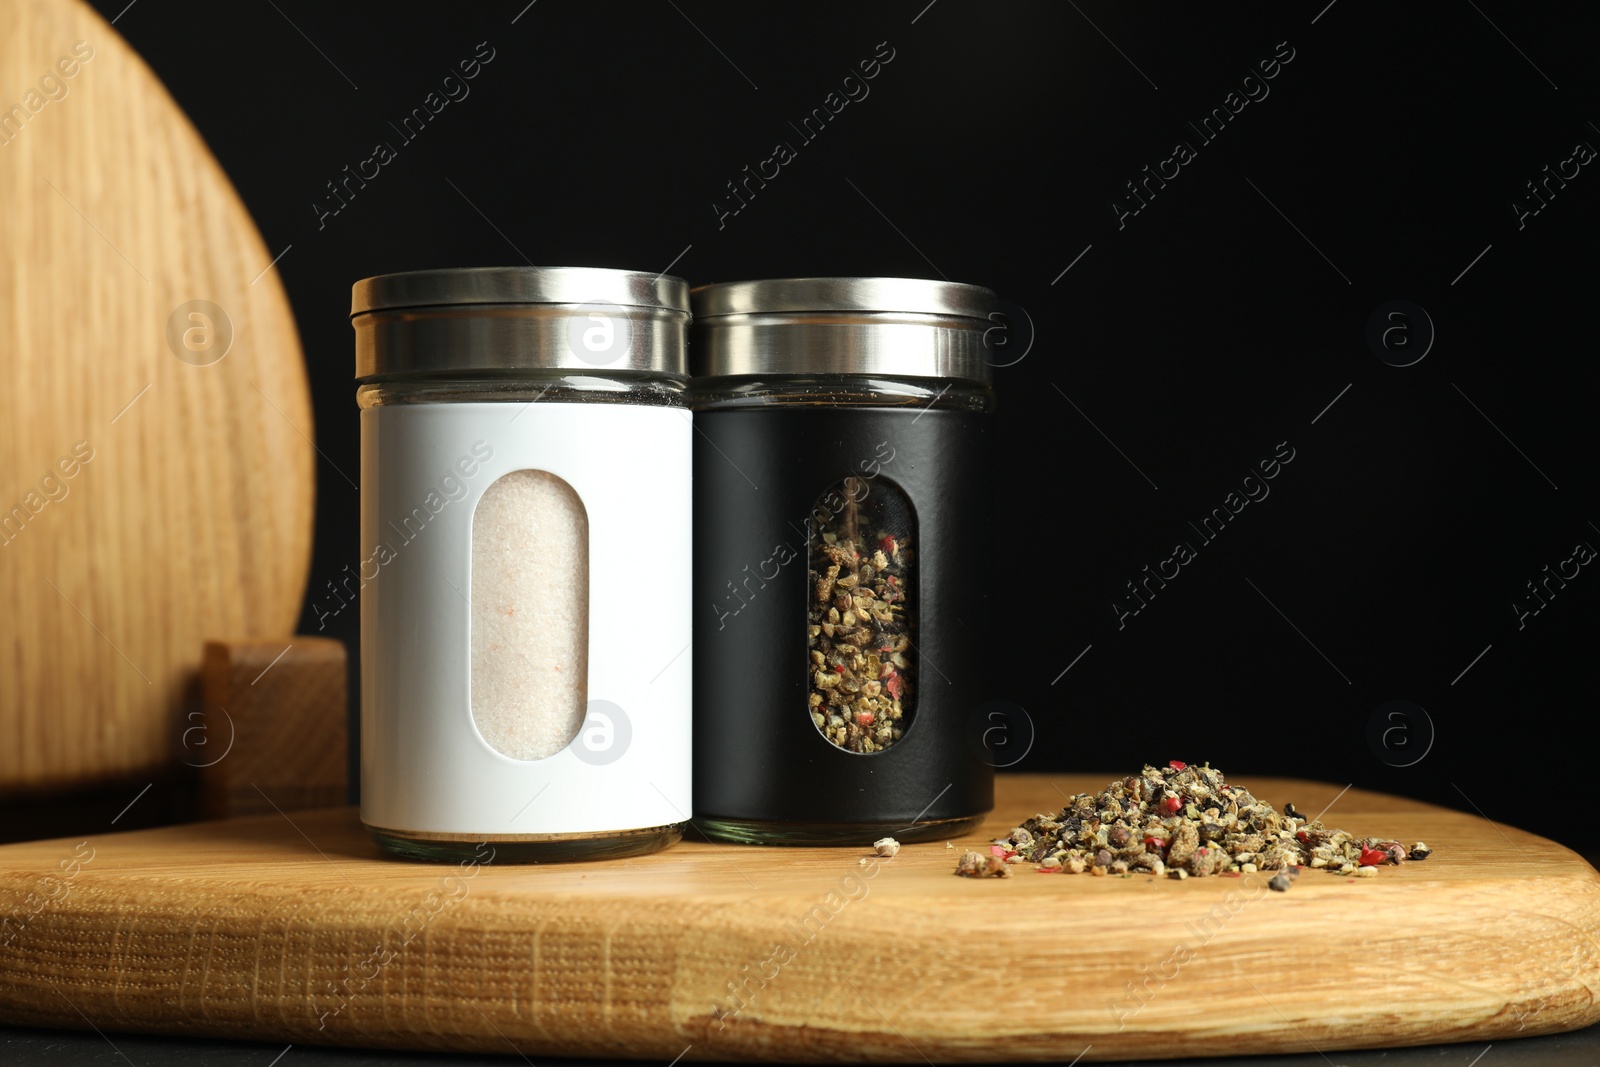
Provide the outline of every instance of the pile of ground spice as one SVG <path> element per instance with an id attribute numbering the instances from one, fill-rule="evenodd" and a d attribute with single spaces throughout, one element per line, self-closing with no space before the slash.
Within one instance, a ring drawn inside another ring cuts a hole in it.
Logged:
<path id="1" fill-rule="evenodd" d="M 1113 782 L 1102 792 L 1073 796 L 1059 813 L 1036 815 L 993 844 L 990 859 L 1012 864 L 1034 862 L 1040 871 L 1103 875 L 1141 872 L 1178 878 L 1273 871 L 1270 887 L 1282 892 L 1305 867 L 1346 875 L 1373 876 L 1381 866 L 1425 859 L 1432 853 L 1421 841 L 1408 847 L 1393 839 L 1357 838 L 1344 831 L 1331 829 L 1286 804 L 1282 814 L 1244 789 L 1228 784 L 1217 769 L 1174 761 L 1162 769 L 1146 765 L 1140 774 Z M 972 877 L 993 873 L 994 865 L 958 862 L 957 873 Z"/>

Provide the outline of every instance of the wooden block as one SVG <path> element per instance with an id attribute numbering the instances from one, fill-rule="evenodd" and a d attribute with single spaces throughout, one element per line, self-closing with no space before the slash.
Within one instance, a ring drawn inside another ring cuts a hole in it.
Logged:
<path id="1" fill-rule="evenodd" d="M 347 801 L 347 698 L 346 653 L 342 642 L 328 638 L 297 636 L 286 640 L 210 641 L 204 646 L 199 707 L 191 710 L 181 741 L 183 762 L 200 770 L 200 812 L 209 819 L 341 805 Z"/>

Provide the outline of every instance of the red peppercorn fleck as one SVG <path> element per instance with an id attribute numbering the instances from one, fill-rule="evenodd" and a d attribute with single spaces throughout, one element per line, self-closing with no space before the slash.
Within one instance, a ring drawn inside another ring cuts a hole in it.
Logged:
<path id="1" fill-rule="evenodd" d="M 1174 770 L 1181 771 L 1187 769 L 1187 763 L 1180 761 L 1174 760 L 1169 762 L 1169 767 Z"/>
<path id="2" fill-rule="evenodd" d="M 1304 829 L 1296 832 L 1295 837 L 1296 835 L 1297 840 L 1303 844 L 1309 844 L 1308 834 Z"/>
<path id="3" fill-rule="evenodd" d="M 1163 839 L 1148 836 L 1144 838 L 1144 846 L 1149 850 L 1164 852 L 1167 846 L 1167 842 Z"/>
<path id="4" fill-rule="evenodd" d="M 874 714 L 869 711 L 863 711 L 857 715 L 857 722 L 861 727 L 870 726 L 874 721 Z"/>
<path id="5" fill-rule="evenodd" d="M 1360 855 L 1360 866 L 1377 866 L 1388 862 L 1388 854 L 1383 850 L 1368 848 L 1363 845 Z"/>
<path id="6" fill-rule="evenodd" d="M 1160 805 L 1162 809 L 1169 814 L 1176 814 L 1182 806 L 1181 798 L 1175 797 L 1167 797 L 1162 800 Z"/>

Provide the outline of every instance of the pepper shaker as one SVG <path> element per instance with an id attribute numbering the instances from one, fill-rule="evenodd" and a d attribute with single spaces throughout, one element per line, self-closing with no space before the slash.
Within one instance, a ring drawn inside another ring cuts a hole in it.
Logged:
<path id="1" fill-rule="evenodd" d="M 953 836 L 976 826 L 992 806 L 993 768 L 974 736 L 972 717 L 986 700 L 996 663 L 984 650 L 989 551 L 985 499 L 994 400 L 984 334 L 995 326 L 996 297 L 982 287 L 914 279 L 806 278 L 717 284 L 695 289 L 695 704 L 696 824 L 713 837 L 755 843 L 867 843 L 886 833 L 905 841 Z"/>

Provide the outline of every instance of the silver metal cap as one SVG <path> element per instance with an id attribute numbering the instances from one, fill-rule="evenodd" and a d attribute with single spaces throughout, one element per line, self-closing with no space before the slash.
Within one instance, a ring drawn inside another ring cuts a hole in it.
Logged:
<path id="1" fill-rule="evenodd" d="M 881 278 L 799 278 L 722 283 L 698 287 L 690 293 L 697 323 L 695 335 L 696 373 L 706 376 L 780 374 L 859 374 L 962 379 L 988 383 L 992 377 L 984 335 L 999 324 L 991 316 L 1000 309 L 996 293 L 979 286 L 921 279 Z"/>
<path id="2" fill-rule="evenodd" d="M 441 269 L 390 274 L 363 279 L 353 285 L 351 318 L 356 332 L 356 373 L 357 379 L 566 368 L 603 374 L 608 371 L 643 371 L 685 378 L 689 295 L 688 283 L 674 276 L 592 267 L 494 267 Z"/>

